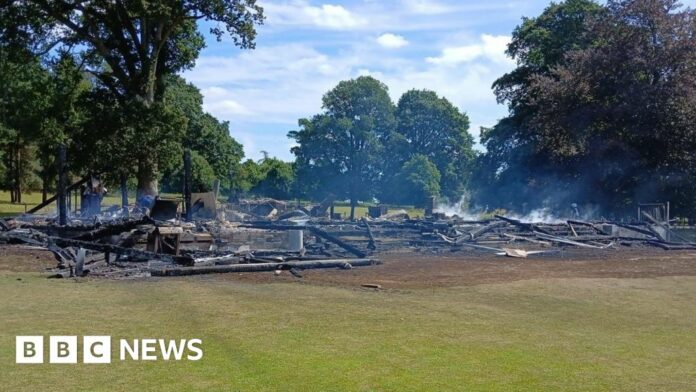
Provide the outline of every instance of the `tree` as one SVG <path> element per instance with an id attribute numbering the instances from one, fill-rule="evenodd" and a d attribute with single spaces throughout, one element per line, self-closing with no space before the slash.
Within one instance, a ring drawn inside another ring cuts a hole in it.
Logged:
<path id="1" fill-rule="evenodd" d="M 331 193 L 350 200 L 351 208 L 350 218 L 354 220 L 354 211 L 359 200 L 367 200 L 373 197 L 381 174 L 381 154 L 383 147 L 383 141 L 395 130 L 394 106 L 389 96 L 387 87 L 376 79 L 368 76 L 363 76 L 356 79 L 341 82 L 323 97 L 324 112 L 309 119 L 300 119 L 299 124 L 301 129 L 288 134 L 298 145 L 291 150 L 296 156 L 299 181 L 308 181 L 310 188 L 321 190 L 323 194 Z"/>
<path id="2" fill-rule="evenodd" d="M 425 206 L 429 198 L 434 196 L 438 196 L 440 192 L 440 182 L 441 176 L 435 164 L 430 161 L 426 156 L 417 154 L 407 161 L 396 176 L 396 181 L 397 201 L 403 203 L 412 203 L 417 206 Z"/>
<path id="3" fill-rule="evenodd" d="M 260 165 L 251 159 L 248 159 L 241 164 L 233 166 L 233 174 L 231 180 L 231 193 L 235 196 L 248 192 L 263 179 L 263 174 L 260 169 Z"/>
<path id="4" fill-rule="evenodd" d="M 129 146 L 129 155 L 116 157 L 121 160 L 133 156 L 137 161 L 139 194 L 157 194 L 158 163 L 163 160 L 156 154 L 165 154 L 171 151 L 151 147 L 150 141 L 176 137 L 163 131 L 174 129 L 162 125 L 161 121 L 171 118 L 166 107 L 156 104 L 161 101 L 165 77 L 192 66 L 205 41 L 197 29 L 198 20 L 217 23 L 209 31 L 219 40 L 226 32 L 237 46 L 244 48 L 254 48 L 255 25 L 263 22 L 262 9 L 252 0 L 169 0 L 153 2 L 139 2 L 102 0 L 88 1 L 37 0 L 33 1 L 11 1 L 16 23 L 5 30 L 13 32 L 12 36 L 28 40 L 38 19 L 42 34 L 34 34 L 34 41 L 41 41 L 42 53 L 50 53 L 51 48 L 64 47 L 84 59 L 86 69 L 111 93 L 121 109 L 127 111 L 121 118 L 133 121 L 120 130 L 122 140 L 129 136 L 136 138 Z"/>
<path id="5" fill-rule="evenodd" d="M 571 51 L 585 48 L 591 45 L 593 39 L 588 33 L 587 22 L 604 12 L 604 8 L 592 0 L 568 0 L 558 3 L 552 3 L 536 18 L 523 18 L 521 25 L 517 26 L 513 32 L 511 41 L 508 46 L 506 53 L 517 61 L 518 66 L 512 71 L 502 76 L 494 82 L 493 89 L 500 103 L 508 103 L 512 116 L 522 116 L 526 114 L 525 106 L 528 101 L 528 88 L 531 82 L 530 77 L 541 74 L 548 74 L 554 67 L 565 62 L 566 54 Z"/>
<path id="6" fill-rule="evenodd" d="M 70 146 L 74 149 L 74 136 L 78 134 L 86 119 L 89 114 L 89 109 L 81 104 L 82 100 L 92 87 L 84 73 L 71 55 L 64 53 L 50 63 L 50 86 L 49 103 L 43 114 L 44 119 L 41 128 L 40 134 L 35 142 L 39 152 L 38 158 L 41 168 L 39 173 L 42 184 L 42 199 L 46 201 L 49 190 L 53 189 L 58 172 L 55 161 L 58 145 L 62 143 Z"/>
<path id="7" fill-rule="evenodd" d="M 696 11 L 682 8 L 675 0 L 638 0 L 634 1 L 609 1 L 604 14 L 594 20 L 590 27 L 595 44 L 587 48 L 570 52 L 566 61 L 547 75 L 532 77 L 530 91 L 536 111 L 531 121 L 538 135 L 538 147 L 549 152 L 549 157 L 574 177 L 576 182 L 587 184 L 593 198 L 604 205 L 626 209 L 636 201 L 671 200 L 677 213 L 696 214 L 694 186 L 696 176 L 696 99 Z"/>
<path id="8" fill-rule="evenodd" d="M 35 157 L 36 148 L 32 143 L 39 137 L 46 111 L 50 105 L 51 85 L 49 73 L 42 67 L 38 59 L 24 48 L 16 46 L 0 45 L 0 85 L 4 86 L 0 97 L 0 143 L 4 151 L 3 162 L 5 177 L 3 183 L 5 189 L 9 189 L 11 193 L 11 201 L 21 203 L 22 199 L 22 190 L 35 181 L 36 162 Z"/>
<path id="9" fill-rule="evenodd" d="M 262 160 L 259 165 L 259 173 L 256 184 L 250 190 L 251 194 L 279 199 L 290 199 L 294 180 L 294 173 L 292 165 L 275 158 L 268 158 Z"/>
<path id="10" fill-rule="evenodd" d="M 214 170 L 206 159 L 197 151 L 191 150 L 191 192 L 207 192 L 212 191 L 213 183 L 217 177 Z M 183 186 L 184 168 L 180 165 L 176 165 L 168 175 L 167 181 L 163 183 L 164 189 L 169 192 L 183 193 Z"/>
<path id="11" fill-rule="evenodd" d="M 186 131 L 182 141 L 185 146 L 198 153 L 201 159 L 205 160 L 207 165 L 213 172 L 214 177 L 220 180 L 222 189 L 231 189 L 230 171 L 236 167 L 244 155 L 242 145 L 230 136 L 229 126 L 228 122 L 221 122 L 211 115 L 203 111 L 203 97 L 197 88 L 180 77 L 176 76 L 169 76 L 166 81 L 166 87 L 164 101 L 167 106 L 174 108 L 186 118 Z M 174 173 L 179 171 L 181 164 L 179 160 L 174 160 L 170 166 L 164 168 L 163 173 L 164 186 L 172 190 L 174 183 L 178 183 L 179 179 L 175 177 Z"/>
<path id="12" fill-rule="evenodd" d="M 498 97 L 509 104 L 510 115 L 482 134 L 482 140 L 488 151 L 478 159 L 478 201 L 482 204 L 494 200 L 498 206 L 518 209 L 527 202 L 532 209 L 545 201 L 553 207 L 563 207 L 573 202 L 593 205 L 606 216 L 619 212 L 630 212 L 637 201 L 671 200 L 675 212 L 693 216 L 696 194 L 695 132 L 692 125 L 696 120 L 696 40 L 695 12 L 672 0 L 608 1 L 604 7 L 591 3 L 570 0 L 550 7 L 540 17 L 525 22 L 526 27 L 517 29 L 509 51 L 521 61 L 518 69 L 496 82 Z M 523 78 L 510 77 L 517 71 L 525 73 Z"/>
<path id="13" fill-rule="evenodd" d="M 466 185 L 474 157 L 473 147 L 473 137 L 468 133 L 469 119 L 445 98 L 438 97 L 435 92 L 427 90 L 411 90 L 401 95 L 396 110 L 397 124 L 396 133 L 392 134 L 387 144 L 391 153 L 386 158 L 396 161 L 387 165 L 385 172 L 387 178 L 391 178 L 390 173 L 395 173 L 408 161 L 419 155 L 423 156 L 438 169 L 439 187 L 445 195 L 452 199 L 460 198 Z M 388 190 L 393 188 L 387 185 L 386 199 L 390 197 Z"/>
<path id="14" fill-rule="evenodd" d="M 545 190 L 563 189 L 572 179 L 562 179 L 552 174 L 561 172 L 557 163 L 549 159 L 549 152 L 539 144 L 539 137 L 534 126 L 530 123 L 537 109 L 532 102 L 533 96 L 531 88 L 532 78 L 538 75 L 546 75 L 565 62 L 568 53 L 591 46 L 595 40 L 589 32 L 588 23 L 606 11 L 603 7 L 591 0 L 568 0 L 558 3 L 551 3 L 537 18 L 523 18 L 522 24 L 513 31 L 511 42 L 506 53 L 517 61 L 517 68 L 494 81 L 493 88 L 499 102 L 508 104 L 509 115 L 493 127 L 481 133 L 481 142 L 487 150 L 476 159 L 472 188 L 474 192 L 474 202 L 483 205 L 489 204 L 515 210 L 537 207 L 548 198 L 549 194 L 544 195 Z"/>

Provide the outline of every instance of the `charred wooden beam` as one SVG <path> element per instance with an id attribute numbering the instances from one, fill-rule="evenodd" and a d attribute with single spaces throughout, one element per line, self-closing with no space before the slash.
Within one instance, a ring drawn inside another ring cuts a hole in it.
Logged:
<path id="1" fill-rule="evenodd" d="M 621 227 L 625 229 L 633 231 L 648 236 L 657 238 L 653 232 L 649 230 L 634 226 L 621 223 L 611 222 L 611 224 Z"/>
<path id="2" fill-rule="evenodd" d="M 147 224 L 154 224 L 155 222 L 148 217 L 144 217 L 140 220 L 132 220 L 118 224 L 106 225 L 73 238 L 76 240 L 91 241 L 95 241 L 107 236 L 115 235 L 135 229 L 137 226 Z"/>
<path id="3" fill-rule="evenodd" d="M 112 253 L 145 259 L 155 259 L 173 262 L 178 264 L 187 265 L 193 265 L 193 259 L 186 256 L 176 256 L 156 253 L 133 248 L 129 248 L 108 244 L 104 244 L 93 242 L 62 238 L 58 237 L 47 237 L 47 240 L 61 247 L 79 247 L 104 253 Z"/>
<path id="4" fill-rule="evenodd" d="M 349 252 L 360 258 L 364 258 L 367 254 L 361 250 L 356 247 L 345 242 L 325 231 L 317 227 L 309 226 L 306 228 L 315 235 L 322 238 L 339 246 Z M 297 227 L 294 228 L 297 229 Z"/>
<path id="5" fill-rule="evenodd" d="M 324 260 L 302 261 L 275 263 L 263 263 L 241 264 L 205 266 L 183 267 L 176 267 L 154 268 L 150 271 L 152 276 L 177 276 L 207 274 L 214 273 L 257 272 L 283 270 L 300 269 L 335 268 L 340 268 L 349 269 L 353 267 L 381 264 L 379 260 L 362 258 L 360 259 L 338 259 Z"/>
<path id="6" fill-rule="evenodd" d="M 57 194 L 38 205 L 27 211 L 27 214 L 31 214 L 35 213 L 43 208 L 56 201 L 58 197 Z M 65 191 L 68 192 L 78 189 L 82 184 L 86 183 L 89 179 L 89 177 L 85 177 L 66 188 Z"/>
<path id="7" fill-rule="evenodd" d="M 57 164 L 58 168 L 58 207 L 59 225 L 64 227 L 67 223 L 67 202 L 66 198 L 69 193 L 66 189 L 67 183 L 66 156 L 66 147 L 64 144 L 60 144 L 58 148 Z"/>
<path id="8" fill-rule="evenodd" d="M 516 219 L 509 218 L 499 215 L 495 215 L 496 218 L 504 221 L 521 228 L 528 231 L 535 232 L 540 232 L 546 234 L 551 235 L 549 232 L 543 229 L 532 223 L 525 223 L 520 221 Z"/>
<path id="9" fill-rule="evenodd" d="M 470 239 L 473 240 L 482 235 L 496 228 L 500 227 L 505 226 L 506 222 L 504 221 L 496 221 L 477 229 L 470 232 L 469 233 Z"/>
<path id="10" fill-rule="evenodd" d="M 185 149 L 183 160 L 184 162 L 184 187 L 183 191 L 184 193 L 185 213 L 185 217 L 187 221 L 191 221 L 192 219 L 191 193 L 192 177 L 192 170 L 191 153 L 189 149 Z"/>
<path id="11" fill-rule="evenodd" d="M 365 227 L 369 238 L 368 249 L 372 250 L 376 250 L 375 239 L 372 231 L 368 222 L 367 223 L 367 219 L 363 217 L 361 220 Z"/>
<path id="12" fill-rule="evenodd" d="M 603 249 L 603 247 L 588 244 L 556 236 L 538 232 L 537 231 L 536 236 L 541 239 L 564 244 L 572 245 L 580 247 L 596 249 Z"/>
<path id="13" fill-rule="evenodd" d="M 611 233 L 607 233 L 603 230 L 595 225 L 595 224 L 588 222 L 576 220 L 567 220 L 567 224 L 571 225 L 588 227 L 593 229 L 597 231 L 598 233 L 603 234 L 609 235 Z"/>

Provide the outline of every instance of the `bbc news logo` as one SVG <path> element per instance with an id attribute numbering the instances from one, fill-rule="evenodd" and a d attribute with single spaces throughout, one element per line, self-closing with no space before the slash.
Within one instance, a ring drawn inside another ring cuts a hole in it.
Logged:
<path id="1" fill-rule="evenodd" d="M 118 344 L 118 360 L 123 361 L 131 360 L 138 361 L 145 361 L 170 360 L 179 361 L 183 360 L 198 361 L 203 357 L 202 339 L 182 339 L 176 340 L 154 339 L 119 339 Z M 112 362 L 112 338 L 108 336 L 83 336 L 81 342 L 82 363 L 89 364 L 107 364 Z M 79 349 L 77 336 L 48 336 L 48 363 L 55 364 L 77 364 Z M 16 364 L 39 364 L 44 363 L 44 336 L 16 336 Z"/>

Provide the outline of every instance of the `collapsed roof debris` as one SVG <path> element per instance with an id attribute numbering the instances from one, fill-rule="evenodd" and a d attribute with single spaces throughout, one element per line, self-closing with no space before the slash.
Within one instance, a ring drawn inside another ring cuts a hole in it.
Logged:
<path id="1" fill-rule="evenodd" d="M 71 216 L 66 226 L 59 226 L 52 216 L 28 215 L 0 221 L 0 243 L 29 245 L 52 251 L 58 263 L 49 275 L 56 277 L 86 276 L 122 277 L 173 276 L 229 272 L 292 271 L 294 276 L 301 276 L 300 270 L 316 268 L 336 268 L 345 269 L 379 264 L 374 254 L 391 252 L 481 252 L 517 258 L 538 257 L 559 252 L 568 247 L 577 247 L 599 252 L 637 246 L 653 246 L 665 249 L 696 249 L 696 243 L 688 241 L 673 233 L 668 224 L 642 210 L 640 221 L 624 222 L 568 220 L 564 223 L 525 222 L 500 215 L 484 220 L 465 220 L 458 217 L 445 218 L 440 215 L 426 219 L 411 219 L 405 212 L 399 211 L 374 218 L 367 216 L 357 221 L 331 220 L 325 202 L 314 208 L 271 199 L 244 200 L 234 204 L 217 202 L 212 194 L 198 194 L 192 199 L 193 221 L 183 221 L 179 210 L 180 200 L 155 199 L 152 209 L 108 209 L 88 219 L 83 216 Z M 679 242 L 670 241 L 672 237 L 680 238 Z"/>

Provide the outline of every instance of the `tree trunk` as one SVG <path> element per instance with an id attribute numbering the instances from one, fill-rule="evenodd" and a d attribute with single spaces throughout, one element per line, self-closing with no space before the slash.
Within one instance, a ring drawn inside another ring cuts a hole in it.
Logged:
<path id="1" fill-rule="evenodd" d="M 350 213 L 350 220 L 353 221 L 355 216 L 355 208 L 357 204 L 357 200 L 355 198 L 351 198 L 350 201 L 350 208 L 351 206 Z"/>
<path id="2" fill-rule="evenodd" d="M 158 196 L 157 163 L 145 159 L 141 159 L 138 164 L 137 181 L 137 198 L 147 195 L 152 196 Z"/>
<path id="3" fill-rule="evenodd" d="M 16 150 L 16 164 L 15 170 L 16 168 L 15 175 L 16 199 L 17 203 L 22 203 L 21 192 L 21 154 L 21 149 L 18 142 Z"/>
<path id="4" fill-rule="evenodd" d="M 46 202 L 48 195 L 49 181 L 49 176 L 44 172 L 42 175 L 42 203 Z"/>

